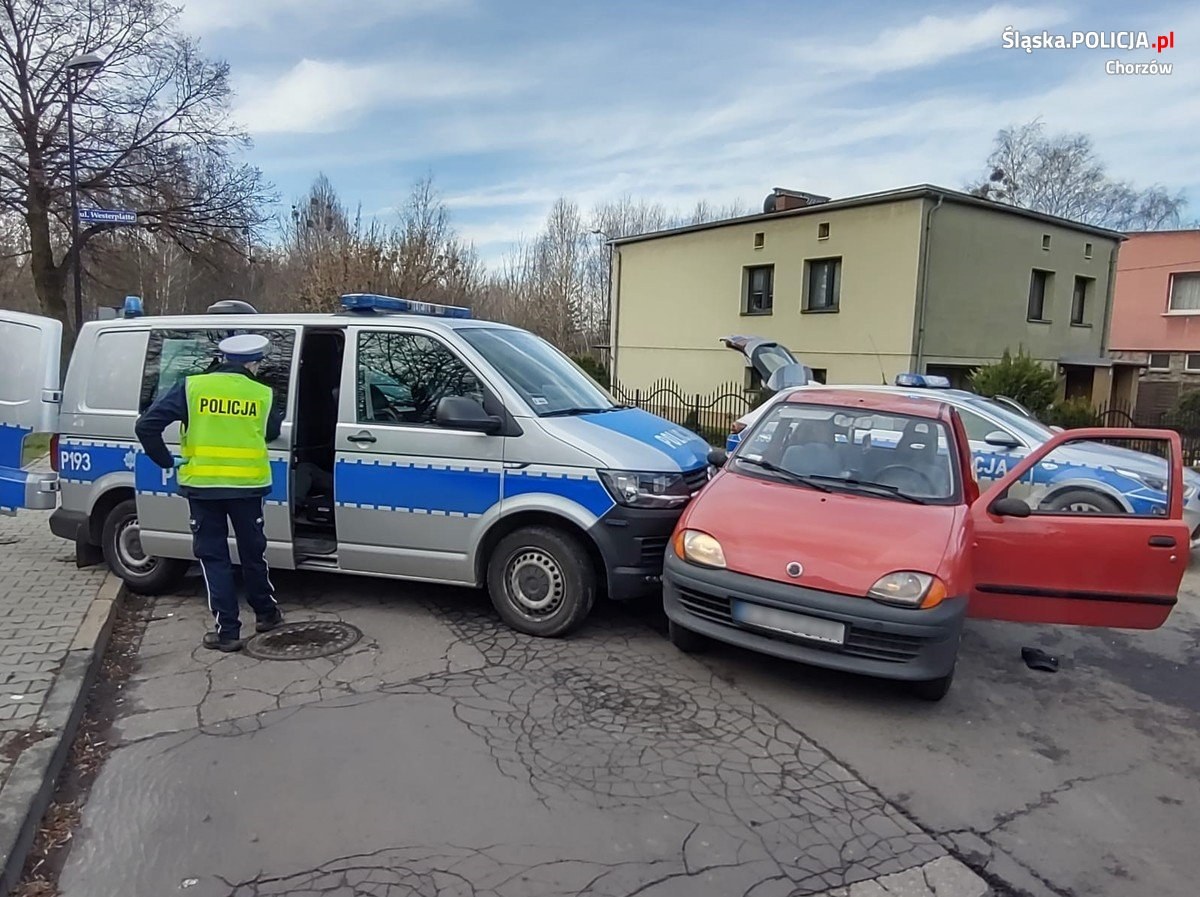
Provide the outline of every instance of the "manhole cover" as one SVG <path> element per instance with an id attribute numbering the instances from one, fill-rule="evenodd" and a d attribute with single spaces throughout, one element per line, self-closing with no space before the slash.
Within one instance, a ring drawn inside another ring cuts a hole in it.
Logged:
<path id="1" fill-rule="evenodd" d="M 342 622 L 320 621 L 310 621 L 285 624 L 274 630 L 254 637 L 245 643 L 245 650 L 250 656 L 266 660 L 301 660 L 325 656 L 341 652 L 356 643 L 362 636 L 361 631 L 353 626 Z"/>

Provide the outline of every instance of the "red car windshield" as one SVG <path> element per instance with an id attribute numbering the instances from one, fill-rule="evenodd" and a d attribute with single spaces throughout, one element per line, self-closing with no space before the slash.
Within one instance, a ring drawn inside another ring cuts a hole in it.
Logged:
<path id="1" fill-rule="evenodd" d="M 942 422 L 930 418 L 832 406 L 783 402 L 774 406 L 749 433 L 735 459 L 755 472 L 804 485 L 854 491 L 925 503 L 950 503 L 957 500 L 961 488 L 950 433 Z"/>

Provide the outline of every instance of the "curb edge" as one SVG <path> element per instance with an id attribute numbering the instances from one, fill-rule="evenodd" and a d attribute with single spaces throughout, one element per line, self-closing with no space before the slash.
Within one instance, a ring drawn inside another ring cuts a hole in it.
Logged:
<path id="1" fill-rule="evenodd" d="M 88 610 L 48 693 L 37 721 L 40 727 L 52 731 L 50 736 L 30 746 L 18 756 L 0 793 L 0 895 L 7 895 L 20 882 L 26 861 L 43 817 L 49 806 L 84 713 L 89 692 L 96 679 L 111 632 L 122 588 L 122 582 L 110 572 L 106 576 Z"/>

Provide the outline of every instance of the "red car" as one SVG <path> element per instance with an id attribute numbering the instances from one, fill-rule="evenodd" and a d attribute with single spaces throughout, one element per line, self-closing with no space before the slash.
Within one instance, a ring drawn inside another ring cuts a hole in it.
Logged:
<path id="1" fill-rule="evenodd" d="M 933 397 L 914 398 L 846 389 L 793 394 L 770 408 L 731 457 L 716 449 L 709 460 L 720 469 L 686 510 L 675 531 L 664 572 L 664 603 L 673 643 L 684 651 L 697 650 L 711 639 L 810 664 L 911 682 L 920 696 L 938 701 L 951 686 L 964 618 L 968 616 L 1003 620 L 1142 629 L 1158 628 L 1168 617 L 1188 561 L 1189 533 L 1182 517 L 1181 444 L 1173 431 L 1078 429 L 1060 434 L 1025 458 L 981 496 L 973 473 L 968 440 L 956 410 Z M 1008 492 L 1038 465 L 1052 471 L 1067 443 L 1137 439 L 1139 448 L 1155 447 L 1170 458 L 1169 502 L 1164 513 L 1145 516 L 1034 510 Z"/>

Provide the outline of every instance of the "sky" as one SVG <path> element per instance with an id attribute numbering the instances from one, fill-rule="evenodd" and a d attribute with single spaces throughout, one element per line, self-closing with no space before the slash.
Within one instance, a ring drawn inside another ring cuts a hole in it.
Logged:
<path id="1" fill-rule="evenodd" d="M 1187 191 L 1193 217 L 1200 216 L 1200 171 L 1194 143 L 1200 128 L 1200 3 L 1050 3 L 1045 5 L 887 2 L 820 4 L 795 0 L 577 1 L 562 0 L 185 0 L 180 24 L 209 55 L 228 60 L 236 93 L 234 113 L 254 141 L 247 157 L 277 186 L 283 212 L 324 172 L 348 205 L 386 222 L 419 178 L 432 175 L 459 232 L 489 262 L 499 261 L 516 240 L 535 234 L 555 198 L 566 195 L 584 206 L 628 195 L 686 210 L 702 199 L 757 208 L 777 185 L 837 198 L 927 182 L 957 189 L 980 174 L 997 129 L 1041 117 L 1049 131 L 1087 132 L 1115 177 Z M 1176 34 L 1174 49 L 1021 49 L 1002 46 L 1006 27 L 1025 36 L 1120 31 Z M 1105 73 L 1111 62 L 1174 64 L 1170 75 Z"/>

